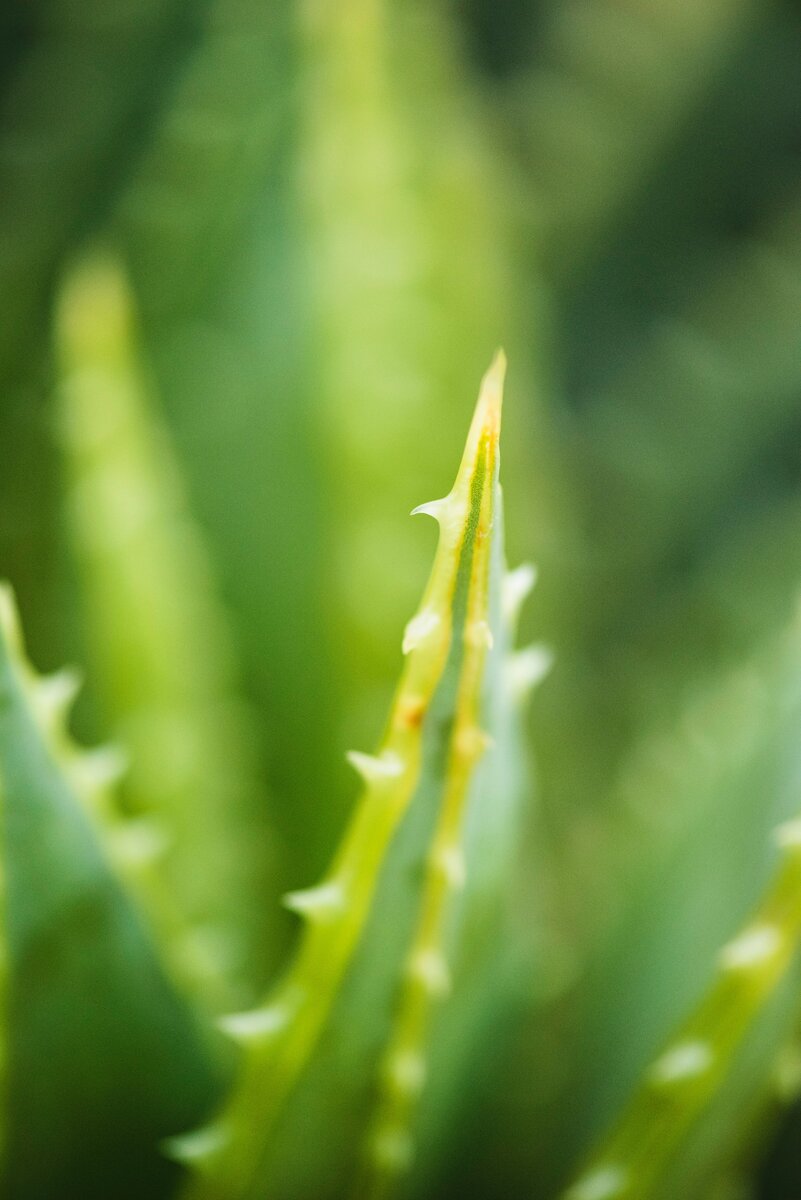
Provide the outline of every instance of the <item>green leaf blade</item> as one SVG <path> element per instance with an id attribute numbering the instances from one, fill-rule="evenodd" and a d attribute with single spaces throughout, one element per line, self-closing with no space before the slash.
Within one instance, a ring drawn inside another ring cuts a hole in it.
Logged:
<path id="1" fill-rule="evenodd" d="M 54 1197 L 77 1192 L 86 1197 L 141 1195 L 142 1189 L 164 1187 L 169 1175 L 154 1148 L 156 1140 L 211 1103 L 220 1082 L 194 1017 L 169 982 L 142 919 L 121 886 L 73 781 L 81 753 L 68 742 L 60 713 L 54 718 L 41 701 L 46 689 L 24 657 L 10 591 L 0 593 L 0 742 L 4 803 L 4 845 L 9 973 L 8 998 L 8 1177 L 12 1194 Z"/>
<path id="2" fill-rule="evenodd" d="M 437 518 L 440 544 L 427 590 L 403 640 L 406 661 L 383 741 L 377 756 L 350 756 L 365 779 L 365 791 L 329 871 L 318 888 L 288 896 L 288 903 L 307 920 L 296 958 L 261 1010 L 229 1020 L 228 1030 L 246 1045 L 240 1084 L 211 1127 L 175 1149 L 197 1169 L 185 1193 L 193 1200 L 258 1196 L 265 1188 L 276 1196 L 341 1195 L 361 1158 L 364 1193 L 391 1183 L 372 1150 L 414 1136 L 417 1080 L 424 1071 L 433 1019 L 443 997 L 453 934 L 451 903 L 463 884 L 463 836 L 470 786 L 488 742 L 481 725 L 488 655 L 497 635 L 490 625 L 490 591 L 497 591 L 501 516 L 497 472 L 504 359 L 500 355 L 485 379 L 456 484 L 448 497 L 417 509 Z M 410 1079 L 412 1088 L 382 1090 L 381 1079 Z M 390 1068 L 375 1076 L 382 1052 Z"/>

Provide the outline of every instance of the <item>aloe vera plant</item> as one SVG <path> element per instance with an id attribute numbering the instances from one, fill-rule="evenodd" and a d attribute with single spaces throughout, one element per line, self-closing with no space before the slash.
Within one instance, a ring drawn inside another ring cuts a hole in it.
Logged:
<path id="1" fill-rule="evenodd" d="M 793 1200 L 800 1192 L 799 809 L 801 506 L 799 423 L 801 22 L 797 0 L 532 0 L 499 6 L 491 0 L 9 0 L 0 10 L 0 574 L 14 584 L 0 598 L 0 1195 L 7 1200 L 431 1200 Z M 503 419 L 509 545 L 542 576 L 532 603 L 517 613 L 534 571 L 506 572 L 497 467 L 502 361 L 490 371 L 457 482 L 446 501 L 421 506 L 440 523 L 433 580 L 404 638 L 434 529 L 402 514 L 448 481 L 470 392 L 497 344 L 509 348 L 514 392 Z M 549 663 L 540 646 L 514 652 L 521 629 L 553 646 L 557 668 L 527 712 L 522 700 Z"/>
<path id="2" fill-rule="evenodd" d="M 533 650 L 516 660 L 509 652 L 509 630 L 529 574 L 507 576 L 504 609 L 502 531 L 498 462 L 504 359 L 499 355 L 484 382 L 459 473 L 451 493 L 414 511 L 435 517 L 441 536 L 432 575 L 418 611 L 407 627 L 402 645 L 406 661 L 381 747 L 375 756 L 354 752 L 349 756 L 365 787 L 343 842 L 322 882 L 285 900 L 305 923 L 295 960 L 262 1007 L 224 1020 L 223 1027 L 245 1047 L 241 1081 L 212 1124 L 174 1145 L 196 1174 L 186 1196 L 339 1195 L 351 1174 L 360 1179 L 355 1195 L 380 1195 L 413 1160 L 419 1105 L 432 1057 L 432 1030 L 450 990 L 475 989 L 474 1006 L 486 1004 L 487 974 L 497 970 L 496 930 L 480 928 L 509 867 L 514 783 L 492 767 L 492 741 L 517 714 L 504 700 L 509 691 L 524 692 L 542 670 L 544 655 Z M 311 1112 L 325 1123 L 325 1135 L 303 1150 Z M 458 928 L 477 926 L 470 930 L 470 955 L 465 959 Z M 494 692 L 487 686 L 491 660 L 501 679 Z M 340 1101 L 330 1104 L 334 1077 Z"/>
<path id="3" fill-rule="evenodd" d="M 172 1153 L 192 1165 L 186 1196 L 340 1195 L 353 1176 L 357 1195 L 383 1195 L 447 1120 L 482 1027 L 509 1007 L 514 953 L 500 944 L 523 785 L 516 733 L 520 704 L 549 662 L 539 647 L 515 654 L 511 648 L 520 605 L 535 578 L 529 568 L 505 572 L 499 450 L 505 359 L 500 353 L 484 380 L 456 483 L 446 498 L 416 508 L 439 523 L 439 545 L 428 588 L 403 637 L 404 668 L 381 747 L 375 756 L 353 751 L 348 758 L 363 780 L 363 792 L 339 850 L 321 884 L 285 897 L 304 924 L 296 956 L 261 1007 L 223 1019 L 222 1027 L 243 1049 L 231 1094 L 209 1126 L 171 1142 Z M 199 1105 L 219 1087 L 219 1056 L 169 979 L 175 929 L 160 906 L 166 894 L 190 922 L 204 893 L 188 889 L 147 825 L 154 819 L 180 839 L 192 839 L 194 861 L 208 864 L 208 883 L 228 891 L 220 843 L 241 819 L 231 809 L 214 833 L 202 823 L 203 789 L 193 788 L 189 821 L 183 811 L 190 799 L 159 790 L 148 797 L 141 816 L 126 814 L 117 796 L 119 768 L 113 754 L 79 752 L 65 729 L 76 685 L 69 673 L 40 679 L 25 658 L 9 592 L 3 593 L 6 714 L 2 728 L 3 793 L 9 864 L 5 905 L 9 942 L 8 1014 L 11 1174 L 30 1172 L 48 1195 L 54 1150 L 39 1164 L 34 1154 L 43 1098 L 35 1089 L 31 1098 L 17 1073 L 43 1036 L 36 1006 L 26 1006 L 26 965 L 38 938 L 67 937 L 66 958 L 56 964 L 44 998 L 53 1006 L 81 982 L 81 953 L 104 976 L 101 1034 L 94 1032 L 101 1067 L 115 1062 L 102 1031 L 132 1024 L 132 1046 L 145 1019 L 154 1049 L 161 1029 L 180 1040 L 148 1078 L 155 1094 L 176 1068 Z M 63 300 L 60 327 L 67 371 L 64 395 L 74 464 L 84 502 L 76 511 L 88 579 L 108 614 L 136 604 L 140 582 L 164 557 L 157 532 L 137 520 L 133 575 L 118 556 L 132 547 L 85 491 L 97 479 L 125 478 L 151 506 L 158 496 L 159 463 L 127 343 L 130 318 L 117 268 L 98 259 L 73 278 Z M 132 608 L 127 640 L 111 623 L 99 644 L 111 652 L 112 682 L 126 683 L 141 704 L 170 694 L 147 674 L 161 633 L 153 621 L 142 628 L 138 654 L 128 661 L 136 624 Z M 141 1118 L 164 1135 L 190 1101 L 168 1090 Z M 108 438 L 88 439 L 100 385 L 106 390 Z M 80 1051 L 89 1029 L 59 1030 L 60 1056 Z M 123 881 L 127 879 L 156 921 L 161 955 Z M 25 906 L 31 871 L 47 871 L 52 889 Z M 139 723 L 119 731 L 135 756 L 142 748 Z M 301 1149 L 315 1114 L 321 1123 L 315 1151 Z M 47 858 L 71 842 L 75 849 L 60 866 Z M 138 980 L 121 1007 L 119 989 L 133 976 Z M 81 933 L 86 904 L 99 915 Z M 330 1106 L 332 1071 L 342 1100 Z M 131 1113 L 124 1077 L 116 1094 Z M 202 729 L 202 713 L 189 710 L 186 720 Z M 180 1066 L 181 1054 L 195 1052 L 191 1070 Z M 178 649 L 164 640 L 162 655 Z"/>

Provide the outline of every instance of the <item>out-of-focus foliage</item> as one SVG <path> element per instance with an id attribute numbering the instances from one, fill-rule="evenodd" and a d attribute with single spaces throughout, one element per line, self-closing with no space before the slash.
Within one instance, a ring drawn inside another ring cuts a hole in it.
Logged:
<path id="1" fill-rule="evenodd" d="M 177 1152 L 198 1172 L 185 1193 L 194 1198 L 275 1194 L 290 1196 L 384 1195 L 421 1155 L 418 1109 L 422 1106 L 424 1130 L 437 1146 L 447 1134 L 450 1110 L 487 1022 L 505 1018 L 515 978 L 509 969 L 510 950 L 497 936 L 506 926 L 508 875 L 515 861 L 521 782 L 514 737 L 521 701 L 542 672 L 543 654 L 510 651 L 522 587 L 531 585 L 530 573 L 504 571 L 502 503 L 498 475 L 504 361 L 500 355 L 484 383 L 459 474 L 449 496 L 419 507 L 438 521 L 440 540 L 429 584 L 403 638 L 404 667 L 378 755 L 350 754 L 364 785 L 351 825 L 321 884 L 287 895 L 285 902 L 306 923 L 296 957 L 263 1007 L 226 1019 L 224 1026 L 246 1049 L 241 1081 L 212 1124 L 177 1143 Z M 457 1042 L 444 1032 L 452 1025 L 461 1031 Z M 310 1127 L 324 1134 L 309 1143 Z"/>
<path id="2" fill-rule="evenodd" d="M 213 597 L 212 571 L 201 538 L 185 510 L 180 481 L 165 431 L 158 426 L 135 348 L 134 317 L 120 270 L 99 256 L 73 273 L 59 304 L 57 326 L 62 380 L 58 413 L 68 474 L 67 515 L 87 597 L 87 625 L 106 711 L 130 755 L 129 796 L 132 809 L 150 819 L 153 836 L 164 839 L 165 884 L 188 929 L 174 941 L 174 958 L 210 992 L 214 978 L 239 979 L 240 1000 L 248 996 L 247 982 L 266 943 L 268 898 L 262 886 L 270 873 L 268 832 L 257 818 L 253 734 L 236 694 L 235 669 L 224 617 Z"/>
<path id="3" fill-rule="evenodd" d="M 220 1097 L 214 1041 L 198 1040 L 191 1011 L 174 990 L 198 986 L 211 1005 L 261 995 L 286 962 L 291 923 L 277 915 L 285 888 L 306 887 L 321 874 L 347 823 L 352 785 L 342 747 L 377 742 L 399 661 L 399 637 L 426 569 L 428 540 L 403 514 L 438 489 L 444 492 L 480 371 L 502 342 L 511 354 L 504 453 L 508 545 L 513 559 L 538 563 L 540 581 L 523 626 L 553 647 L 556 667 L 537 694 L 525 742 L 536 777 L 516 835 L 507 931 L 513 985 L 496 1024 L 453 1010 L 409 1194 L 549 1199 L 578 1174 L 713 979 L 716 954 L 736 934 L 777 869 L 771 831 L 799 809 L 799 668 L 793 644 L 801 584 L 801 8 L 796 0 L 9 0 L 0 14 L 0 570 L 18 592 L 33 659 L 48 668 L 87 663 L 87 685 L 76 707 L 77 732 L 90 740 L 118 738 L 131 758 L 116 817 L 135 817 L 131 846 L 149 863 L 110 869 L 50 762 L 36 820 L 46 820 L 48 795 L 63 806 L 82 853 L 63 878 L 25 857 L 13 837 L 17 737 L 0 728 L 0 778 L 6 831 L 3 909 L 11 961 L 1 993 L 11 1023 L 21 1003 L 14 981 L 15 904 L 44 869 L 55 896 L 92 875 L 92 913 L 114 910 L 153 973 L 130 988 L 99 956 L 91 967 L 106 987 L 75 1026 L 74 976 L 52 947 L 24 965 L 24 997 L 46 987 L 48 1039 L 62 1019 L 84 1040 L 87 1092 L 104 1107 L 119 1053 L 119 1094 L 70 1162 L 69 1079 L 78 1062 L 53 1057 L 34 1094 L 32 1128 L 59 1128 L 41 1164 L 8 1141 L 13 1200 L 46 1194 L 47 1172 L 98 1169 L 81 1194 L 107 1194 L 117 1155 L 121 1177 L 141 1149 L 147 1172 L 136 1183 L 157 1199 L 171 1195 L 152 1143 L 207 1117 Z M 791 935 L 787 975 L 660 1176 L 638 1196 L 782 1199 L 801 1191 L 792 1033 L 801 1015 Z M 75 265 L 102 245 L 137 320 L 103 362 L 114 325 L 114 288 L 81 344 L 64 322 Z M 151 1004 L 181 1028 L 166 1067 L 157 1048 L 167 1026 L 138 1043 Z M 149 495 L 150 528 L 116 540 L 133 488 Z M 615 1200 L 614 1174 L 592 1176 L 581 1200 Z M 128 913 L 139 900 L 159 931 L 159 952 Z M 48 1056 L 41 1029 L 31 1024 L 29 1074 Z M 105 1012 L 121 992 L 131 1002 L 117 1025 Z M 520 752 L 500 743 L 499 761 L 516 774 Z M 45 770 L 42 745 L 16 772 Z M 291 1137 L 312 1136 L 319 1109 Z M 461 1051 L 470 1051 L 469 1083 L 460 1080 Z M 134 1087 L 129 1131 L 118 1120 Z"/>
<path id="4" fill-rule="evenodd" d="M 175 993 L 137 911 L 116 878 L 116 867 L 126 864 L 136 830 L 114 814 L 114 802 L 96 758 L 72 744 L 64 726 L 75 689 L 69 675 L 38 676 L 27 662 L 13 599 L 6 588 L 0 596 L 0 648 L 5 869 L 4 954 L 9 979 L 3 1023 L 4 1098 L 4 1185 L 8 1195 L 55 1197 L 72 1188 L 92 1197 L 114 1193 L 132 1198 L 144 1189 L 166 1187 L 170 1174 L 157 1152 L 156 1140 L 166 1126 L 174 1128 L 207 1105 L 218 1089 L 210 1051 L 186 1002 Z"/>

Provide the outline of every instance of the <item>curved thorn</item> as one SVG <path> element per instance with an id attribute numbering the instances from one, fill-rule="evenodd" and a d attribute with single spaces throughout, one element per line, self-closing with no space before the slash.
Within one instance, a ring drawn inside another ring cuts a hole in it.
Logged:
<path id="1" fill-rule="evenodd" d="M 118 785 L 129 769 L 128 755 L 123 748 L 114 743 L 87 751 L 82 751 L 74 757 L 71 766 L 79 787 L 87 793 L 93 794 L 106 791 Z"/>
<path id="2" fill-rule="evenodd" d="M 276 1004 L 245 1012 L 230 1014 L 220 1018 L 217 1023 L 219 1029 L 239 1044 L 256 1044 L 265 1042 L 282 1031 L 287 1025 L 290 1016 L 287 1010 Z"/>
<path id="3" fill-rule="evenodd" d="M 451 497 L 447 496 L 439 499 L 421 504 L 416 507 L 412 510 L 410 515 L 428 515 L 441 524 L 447 519 L 448 511 L 451 505 Z"/>
<path id="4" fill-rule="evenodd" d="M 404 768 L 403 760 L 396 754 L 389 752 L 376 756 L 356 751 L 349 751 L 346 756 L 347 761 L 353 767 L 366 783 L 371 784 L 399 778 L 403 774 Z"/>
<path id="5" fill-rule="evenodd" d="M 402 645 L 403 654 L 406 655 L 419 648 L 437 631 L 441 624 L 441 615 L 432 609 L 423 608 L 415 615 L 407 625 L 404 634 Z"/>
<path id="6" fill-rule="evenodd" d="M 502 585 L 502 601 L 504 618 L 510 626 L 514 627 L 518 621 L 523 604 L 535 587 L 538 575 L 537 569 L 533 564 L 524 563 L 505 575 Z"/>
<path id="7" fill-rule="evenodd" d="M 342 886 L 337 882 L 328 882 L 312 888 L 287 893 L 283 898 L 284 906 L 298 915 L 308 919 L 318 919 L 332 917 L 341 912 L 344 906 L 345 896 Z"/>
<path id="8" fill-rule="evenodd" d="M 81 674 L 72 668 L 66 668 L 51 675 L 39 677 L 33 687 L 33 701 L 39 717 L 49 729 L 64 721 L 82 686 Z"/>
<path id="9" fill-rule="evenodd" d="M 540 644 L 535 644 L 509 655 L 506 665 L 506 671 L 508 687 L 514 699 L 519 702 L 527 699 L 531 692 L 550 672 L 554 659 L 552 650 Z"/>
<path id="10" fill-rule="evenodd" d="M 165 1140 L 162 1145 L 165 1154 L 176 1162 L 196 1166 L 215 1156 L 229 1142 L 229 1133 L 223 1125 L 215 1123 L 203 1127 L 197 1130 Z"/>

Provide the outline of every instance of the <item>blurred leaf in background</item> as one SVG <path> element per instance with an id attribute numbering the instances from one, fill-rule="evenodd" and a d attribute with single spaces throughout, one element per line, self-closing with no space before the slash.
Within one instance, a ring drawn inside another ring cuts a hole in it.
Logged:
<path id="1" fill-rule="evenodd" d="M 399 636 L 424 572 L 428 547 L 404 516 L 423 497 L 445 492 L 470 395 L 497 343 L 510 352 L 504 475 L 510 558 L 536 561 L 541 580 L 523 627 L 554 647 L 556 668 L 534 702 L 527 740 L 537 770 L 510 880 L 518 988 L 506 1036 L 488 1046 L 483 1082 L 436 1164 L 410 1181 L 410 1192 L 545 1200 L 556 1193 L 706 983 L 716 949 L 733 933 L 769 874 L 771 828 L 797 806 L 796 675 L 780 641 L 798 605 L 801 565 L 801 10 L 797 0 L 518 0 L 499 7 L 488 0 L 184 0 L 7 0 L 0 22 L 0 571 L 17 588 L 35 662 L 94 664 L 75 722 L 86 733 L 121 736 L 130 702 L 102 661 L 110 646 L 134 644 L 120 605 L 104 631 L 84 600 L 88 569 L 69 519 L 77 464 L 65 449 L 52 324 L 65 276 L 100 241 L 129 281 L 150 427 L 162 430 L 179 510 L 204 548 L 200 575 L 171 566 L 189 592 L 209 582 L 214 619 L 181 627 L 162 666 L 176 685 L 194 763 L 228 764 L 249 814 L 219 852 L 253 831 L 252 857 L 230 906 L 245 942 L 242 990 L 255 996 L 280 969 L 290 929 L 271 917 L 283 888 L 309 885 L 326 864 L 352 803 L 342 749 L 376 741 L 399 660 Z M 706 1197 L 748 1166 L 758 1200 L 784 1200 L 801 1189 L 797 1115 L 778 1106 L 747 1134 L 734 1099 L 674 1190 Z M 157 645 L 156 601 L 131 590 L 126 599 L 141 622 L 139 645 Z M 204 737 L 209 704 L 238 715 L 236 737 Z M 163 720 L 158 753 L 175 766 L 180 748 Z M 147 774 L 142 739 L 128 787 Z M 753 1086 L 764 1094 L 770 1069 L 766 1053 Z M 185 880 L 214 892 L 225 874 L 195 880 Z"/>

